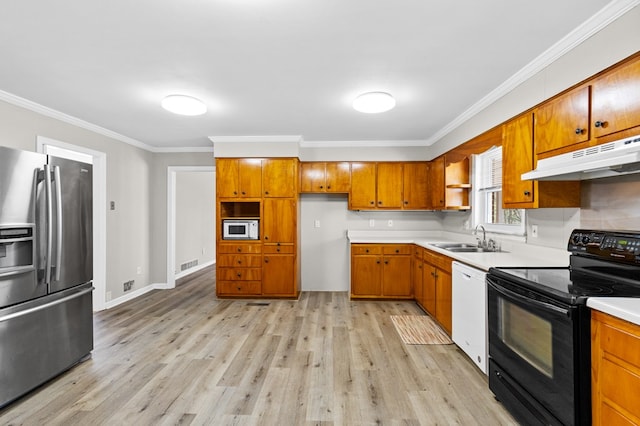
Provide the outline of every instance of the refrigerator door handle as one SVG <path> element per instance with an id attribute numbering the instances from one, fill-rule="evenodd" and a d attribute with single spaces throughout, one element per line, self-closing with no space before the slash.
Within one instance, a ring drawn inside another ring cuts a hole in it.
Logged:
<path id="1" fill-rule="evenodd" d="M 51 261 L 53 245 L 52 236 L 53 209 L 52 202 L 51 173 L 49 164 L 44 164 L 44 174 L 46 201 L 46 225 L 47 229 L 46 234 L 46 246 L 45 275 L 44 279 L 46 284 L 49 285 L 51 281 L 51 267 L 52 269 Z"/>
<path id="2" fill-rule="evenodd" d="M 44 310 L 56 305 L 62 304 L 68 301 L 82 296 L 93 291 L 94 287 L 92 286 L 81 291 L 51 302 L 42 305 L 12 313 L 4 316 L 0 316 L 0 323 L 16 318 L 32 314 L 39 311 Z"/>
<path id="3" fill-rule="evenodd" d="M 60 281 L 60 275 L 62 256 L 63 222 L 62 213 L 63 215 L 62 200 L 62 190 L 61 188 L 62 184 L 60 176 L 60 166 L 54 166 L 54 176 L 56 191 L 55 190 L 56 198 L 56 215 L 57 219 L 56 228 L 56 255 L 55 274 L 54 281 Z"/>
<path id="4" fill-rule="evenodd" d="M 0 278 L 5 278 L 22 274 L 30 272 L 35 270 L 35 267 L 31 266 L 28 266 L 24 267 L 19 267 L 8 271 L 4 271 L 0 272 Z"/>

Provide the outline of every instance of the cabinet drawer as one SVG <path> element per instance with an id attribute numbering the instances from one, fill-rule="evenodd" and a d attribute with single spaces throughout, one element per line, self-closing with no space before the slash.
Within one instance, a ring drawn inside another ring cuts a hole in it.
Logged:
<path id="1" fill-rule="evenodd" d="M 218 294 L 223 295 L 257 295 L 261 294 L 261 281 L 217 281 L 217 288 Z"/>
<path id="2" fill-rule="evenodd" d="M 383 254 L 388 255 L 392 255 L 396 254 L 401 255 L 411 255 L 411 246 L 404 244 L 400 245 L 392 244 L 386 244 L 382 246 Z"/>
<path id="3" fill-rule="evenodd" d="M 261 280 L 262 268 L 218 268 L 217 277 L 218 280 L 236 281 L 250 281 Z"/>
<path id="4" fill-rule="evenodd" d="M 640 327 L 634 325 L 621 320 L 611 319 L 602 325 L 602 331 L 601 342 L 602 350 L 606 353 L 611 354 L 625 361 L 637 369 L 640 375 Z"/>
<path id="5" fill-rule="evenodd" d="M 217 262 L 218 267 L 233 267 L 240 268 L 261 267 L 261 256 L 257 255 L 241 255 L 223 254 L 219 254 Z"/>
<path id="6" fill-rule="evenodd" d="M 382 254 L 382 248 L 380 245 L 362 244 L 351 244 L 351 253 L 355 255 L 378 254 Z"/>
<path id="7" fill-rule="evenodd" d="M 420 246 L 414 245 L 413 248 L 413 253 L 416 258 L 422 260 L 423 258 L 424 249 Z"/>
<path id="8" fill-rule="evenodd" d="M 451 265 L 452 259 L 446 256 L 433 252 L 429 250 L 424 250 L 424 261 L 429 263 L 444 271 L 451 273 Z"/>
<path id="9" fill-rule="evenodd" d="M 261 253 L 261 244 L 257 243 L 253 244 L 218 244 L 218 252 L 221 253 Z"/>
<path id="10" fill-rule="evenodd" d="M 295 245 L 264 245 L 263 248 L 263 253 L 268 254 L 290 254 L 294 253 L 295 249 Z"/>

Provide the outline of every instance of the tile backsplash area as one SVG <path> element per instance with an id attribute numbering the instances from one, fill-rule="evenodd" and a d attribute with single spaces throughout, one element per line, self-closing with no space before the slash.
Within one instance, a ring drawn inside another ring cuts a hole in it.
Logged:
<path id="1" fill-rule="evenodd" d="M 640 230 L 640 173 L 624 176 L 583 182 L 580 224 L 583 228 L 604 229 Z"/>

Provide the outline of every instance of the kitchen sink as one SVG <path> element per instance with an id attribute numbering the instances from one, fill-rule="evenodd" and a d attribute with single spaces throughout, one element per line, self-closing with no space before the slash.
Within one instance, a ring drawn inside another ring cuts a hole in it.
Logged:
<path id="1" fill-rule="evenodd" d="M 465 253 L 480 253 L 501 252 L 505 252 L 499 249 L 484 247 L 480 247 L 476 245 L 467 243 L 434 243 L 433 246 L 447 250 L 452 252 Z"/>

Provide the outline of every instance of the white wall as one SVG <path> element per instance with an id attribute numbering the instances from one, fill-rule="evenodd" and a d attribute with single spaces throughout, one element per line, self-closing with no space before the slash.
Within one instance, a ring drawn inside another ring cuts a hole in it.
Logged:
<path id="1" fill-rule="evenodd" d="M 190 268 L 182 272 L 181 264 L 197 260 L 199 264 L 190 269 L 199 269 L 201 265 L 213 264 L 215 256 L 215 172 L 177 172 L 176 177 L 176 227 L 175 262 L 174 269 L 176 274 L 188 272 Z"/>

